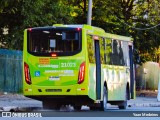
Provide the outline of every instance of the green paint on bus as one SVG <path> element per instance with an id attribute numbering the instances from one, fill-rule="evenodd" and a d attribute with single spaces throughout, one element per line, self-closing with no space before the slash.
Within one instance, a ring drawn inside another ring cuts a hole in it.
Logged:
<path id="1" fill-rule="evenodd" d="M 134 72 L 132 58 L 130 54 L 129 49 L 133 50 L 133 42 L 132 38 L 113 34 L 107 33 L 102 29 L 100 28 L 87 25 L 59 25 L 58 24 L 48 27 L 43 27 L 31 28 L 24 30 L 24 37 L 23 60 L 23 87 L 24 95 L 35 99 L 42 100 L 44 108 L 53 107 L 63 104 L 71 104 L 75 106 L 87 105 L 92 108 L 99 105 L 104 111 L 106 102 L 113 104 L 117 104 L 121 108 L 126 108 L 126 101 L 131 98 L 131 95 L 135 94 L 134 88 L 134 73 L 132 74 L 129 72 Z M 95 48 L 96 43 L 99 47 Z M 99 58 L 100 63 L 96 62 Z M 97 95 L 101 97 L 97 99 Z M 99 68 L 96 67 L 100 64 Z M 94 52 L 98 50 L 100 52 Z M 97 57 L 98 54 L 100 58 Z M 97 76 L 100 74 L 102 76 Z"/>

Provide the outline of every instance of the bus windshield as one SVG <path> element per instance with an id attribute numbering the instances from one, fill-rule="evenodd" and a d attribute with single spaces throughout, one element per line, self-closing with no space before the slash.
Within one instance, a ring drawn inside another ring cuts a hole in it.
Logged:
<path id="1" fill-rule="evenodd" d="M 73 55 L 79 53 L 81 50 L 81 30 L 73 28 L 69 29 L 47 28 L 43 28 L 41 29 L 29 29 L 28 32 L 28 52 L 33 55 L 38 56 L 49 56 L 54 53 L 58 56 L 62 56 Z"/>

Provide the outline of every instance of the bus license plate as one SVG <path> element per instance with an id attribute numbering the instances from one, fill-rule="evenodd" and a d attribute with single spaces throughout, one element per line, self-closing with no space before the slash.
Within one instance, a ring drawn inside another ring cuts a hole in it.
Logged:
<path id="1" fill-rule="evenodd" d="M 58 76 L 50 76 L 49 79 L 51 81 L 56 81 L 60 80 L 60 77 Z"/>

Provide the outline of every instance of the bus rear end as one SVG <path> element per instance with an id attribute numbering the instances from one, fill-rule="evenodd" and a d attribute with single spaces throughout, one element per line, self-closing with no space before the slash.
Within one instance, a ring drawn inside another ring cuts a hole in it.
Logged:
<path id="1" fill-rule="evenodd" d="M 87 82 L 85 79 L 85 71 L 86 67 L 85 56 L 86 53 L 83 50 L 82 32 L 82 28 L 78 27 L 71 28 L 63 27 L 44 27 L 40 28 L 34 28 L 26 29 L 24 33 L 24 39 L 23 62 L 23 69 L 24 69 L 23 73 L 24 95 L 31 98 L 42 100 L 44 107 L 56 107 L 61 104 L 73 103 L 74 104 L 80 103 L 82 96 L 86 97 L 88 93 L 88 89 Z"/>

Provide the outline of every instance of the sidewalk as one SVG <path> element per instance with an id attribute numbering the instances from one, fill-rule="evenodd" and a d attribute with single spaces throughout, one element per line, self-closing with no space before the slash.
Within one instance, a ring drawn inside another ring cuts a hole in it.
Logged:
<path id="1" fill-rule="evenodd" d="M 133 106 L 140 107 L 160 107 L 160 103 L 158 100 L 157 102 L 157 97 L 135 97 L 137 98 L 133 100 L 129 100 L 128 102 L 128 106 L 131 107 L 135 107 Z"/>
<path id="2" fill-rule="evenodd" d="M 37 108 L 42 108 L 42 103 L 43 102 L 39 101 L 33 99 L 27 98 L 22 95 L 18 94 L 8 94 L 4 95 L 0 95 L 0 112 L 4 107 L 8 109 L 10 109 L 6 107 L 10 106 L 14 107 L 20 107 L 24 108 L 28 107 Z M 160 102 L 157 101 L 157 97 L 155 96 L 141 96 L 139 97 L 139 96 L 135 98 L 137 99 L 128 100 L 128 107 L 160 107 Z"/>

